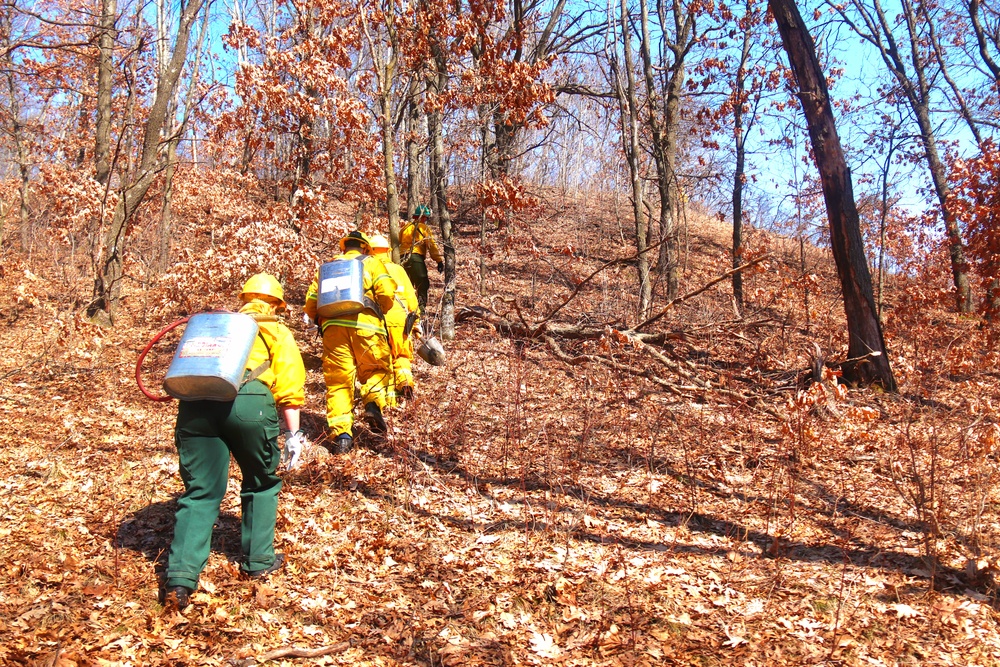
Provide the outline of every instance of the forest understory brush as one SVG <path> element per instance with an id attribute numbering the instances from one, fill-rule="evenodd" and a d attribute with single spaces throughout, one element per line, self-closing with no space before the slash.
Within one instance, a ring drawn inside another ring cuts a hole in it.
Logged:
<path id="1" fill-rule="evenodd" d="M 745 285 L 758 307 L 736 318 L 728 301 L 682 304 L 643 342 L 609 326 L 590 336 L 597 305 L 626 320 L 629 272 L 610 272 L 559 324 L 580 337 L 555 339 L 561 356 L 540 336 L 520 338 L 496 318 L 518 323 L 500 299 L 467 298 L 488 316 L 461 320 L 444 368 L 417 364 L 418 386 L 413 402 L 387 414 L 389 433 L 380 441 L 362 428 L 358 448 L 344 456 L 328 451 L 318 340 L 294 318 L 289 320 L 306 357 L 308 397 L 302 420 L 314 443 L 301 468 L 282 475 L 277 546 L 290 562 L 267 583 L 238 579 L 238 474 L 235 467 L 202 585 L 185 615 L 169 616 L 157 602 L 157 570 L 169 545 L 177 496 L 182 490 L 172 443 L 174 407 L 143 400 L 131 375 L 137 352 L 165 322 L 126 313 L 109 330 L 66 315 L 65 285 L 8 271 L 0 280 L 0 312 L 14 325 L 0 329 L 0 397 L 15 436 L 0 452 L 0 533 L 6 556 L 0 571 L 0 663 L 25 664 L 60 656 L 64 664 L 232 664 L 280 647 L 336 648 L 316 664 L 424 665 L 593 664 L 901 664 L 907 660 L 936 664 L 1000 664 L 997 599 L 1000 510 L 997 417 L 1000 393 L 987 338 L 968 320 L 893 310 L 887 327 L 900 393 L 845 386 L 835 372 L 846 348 L 829 277 L 788 288 L 781 270 L 752 275 Z M 527 295 L 532 256 L 511 256 L 509 292 Z M 714 277 L 720 264 L 714 255 L 690 266 L 692 288 Z M 149 356 L 150 385 L 170 357 L 166 348 Z M 165 320 L 180 312 L 152 298 Z M 826 358 L 813 382 L 816 344 Z M 801 313 L 805 288 L 815 313 Z"/>

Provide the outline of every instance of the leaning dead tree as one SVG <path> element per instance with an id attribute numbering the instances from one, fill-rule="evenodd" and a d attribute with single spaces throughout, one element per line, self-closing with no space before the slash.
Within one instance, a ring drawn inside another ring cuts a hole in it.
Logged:
<path id="1" fill-rule="evenodd" d="M 822 183 L 829 221 L 832 250 L 842 288 L 849 336 L 848 356 L 855 362 L 843 365 L 845 379 L 867 384 L 878 383 L 887 391 L 896 391 L 896 383 L 891 370 L 873 293 L 871 277 L 864 251 L 858 211 L 853 193 L 851 178 L 836 127 L 825 75 L 818 62 L 815 45 L 793 0 L 769 0 L 769 6 L 775 18 L 799 91 L 798 95 L 806 117 L 812 146 Z"/>

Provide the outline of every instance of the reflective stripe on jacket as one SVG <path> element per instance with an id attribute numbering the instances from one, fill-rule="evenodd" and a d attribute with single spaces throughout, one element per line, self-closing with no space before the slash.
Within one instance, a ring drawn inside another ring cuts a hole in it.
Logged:
<path id="1" fill-rule="evenodd" d="M 394 296 L 397 286 L 383 262 L 376 257 L 364 254 L 355 249 L 352 249 L 334 259 L 362 259 L 363 269 L 363 285 L 365 294 L 376 301 L 384 314 L 391 310 L 395 302 Z M 382 320 L 377 313 L 368 308 L 357 314 L 340 316 L 334 319 L 317 318 L 317 306 L 319 277 L 318 270 L 316 277 L 308 288 L 304 309 L 306 315 L 319 325 L 322 332 L 329 326 L 343 326 L 386 335 Z"/>

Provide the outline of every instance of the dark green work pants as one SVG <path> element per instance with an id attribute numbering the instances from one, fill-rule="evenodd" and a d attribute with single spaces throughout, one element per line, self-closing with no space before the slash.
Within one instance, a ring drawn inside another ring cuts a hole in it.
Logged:
<path id="1" fill-rule="evenodd" d="M 282 482 L 275 472 L 281 456 L 277 441 L 279 430 L 276 406 L 270 390 L 259 380 L 245 384 L 233 402 L 203 401 L 180 401 L 175 432 L 175 440 L 185 492 L 178 501 L 174 534 L 170 550 L 166 585 L 195 589 L 210 552 L 212 530 L 227 488 L 231 454 L 242 471 L 242 546 L 245 571 L 261 570 L 271 566 L 275 560 L 274 539 L 278 495 Z"/>
<path id="2" fill-rule="evenodd" d="M 416 293 L 421 315 L 423 315 L 426 305 L 428 294 L 429 284 L 428 271 L 426 265 L 425 259 L 422 255 L 412 252 L 408 260 L 404 265 L 404 269 L 410 279 Z"/>

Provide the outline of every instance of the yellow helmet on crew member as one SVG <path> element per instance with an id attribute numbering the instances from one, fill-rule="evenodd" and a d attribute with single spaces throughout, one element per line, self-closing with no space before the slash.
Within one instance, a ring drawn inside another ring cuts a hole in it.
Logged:
<path id="1" fill-rule="evenodd" d="M 346 252 L 346 246 L 348 242 L 356 242 L 360 244 L 362 248 L 362 252 L 366 253 L 370 253 L 371 245 L 369 239 L 364 233 L 358 230 L 354 230 L 343 237 L 340 241 L 340 248 L 341 252 Z"/>
<path id="2" fill-rule="evenodd" d="M 265 301 L 274 300 L 278 302 L 278 309 L 282 310 L 287 307 L 283 297 L 283 288 L 279 281 L 272 275 L 265 273 L 259 273 L 249 278 L 244 285 L 239 298 L 245 303 L 255 299 L 261 299 Z"/>
<path id="3" fill-rule="evenodd" d="M 369 245 L 371 254 L 375 254 L 388 253 L 391 248 L 389 241 L 387 238 L 380 234 L 374 234 L 369 239 Z"/>

